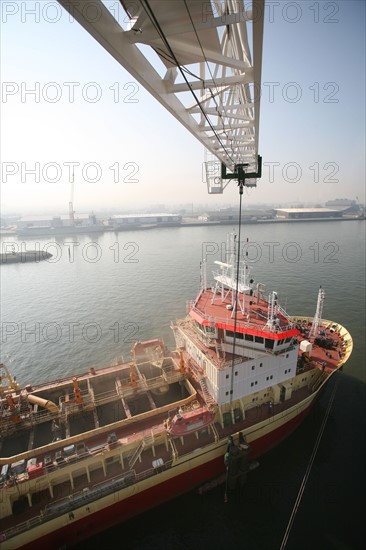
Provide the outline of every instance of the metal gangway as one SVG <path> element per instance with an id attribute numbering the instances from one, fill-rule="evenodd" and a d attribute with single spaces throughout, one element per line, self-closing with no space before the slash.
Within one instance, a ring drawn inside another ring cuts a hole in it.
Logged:
<path id="1" fill-rule="evenodd" d="M 261 176 L 261 158 L 258 154 L 264 8 L 264 0 L 162 0 L 121 0 L 109 4 L 100 0 L 57 0 L 60 4 L 127 71 L 187 129 L 205 146 L 205 176 L 209 193 L 222 193 L 231 179 L 252 180 L 243 184 L 252 187 L 256 185 L 256 178 Z"/>

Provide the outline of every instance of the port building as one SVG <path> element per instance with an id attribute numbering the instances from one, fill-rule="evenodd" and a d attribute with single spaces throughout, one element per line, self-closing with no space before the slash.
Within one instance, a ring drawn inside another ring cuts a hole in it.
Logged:
<path id="1" fill-rule="evenodd" d="M 343 214 L 342 210 L 319 207 L 317 208 L 286 208 L 276 209 L 276 219 L 313 219 L 336 218 L 341 218 Z"/>

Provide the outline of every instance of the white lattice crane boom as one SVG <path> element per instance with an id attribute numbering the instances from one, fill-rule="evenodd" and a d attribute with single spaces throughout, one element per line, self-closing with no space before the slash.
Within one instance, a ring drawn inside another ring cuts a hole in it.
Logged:
<path id="1" fill-rule="evenodd" d="M 203 144 L 212 157 L 206 171 L 209 192 L 223 192 L 223 180 L 237 176 L 237 166 L 243 166 L 252 179 L 260 170 L 258 153 L 264 5 L 264 0 L 253 0 L 250 4 L 241 0 L 200 1 L 194 0 L 135 0 L 131 2 L 120 0 L 120 4 L 128 18 L 128 26 L 124 29 L 114 15 L 101 0 L 57 0 L 61 5 L 149 92 L 186 128 Z M 163 70 L 159 73 L 156 66 L 161 64 L 149 61 L 155 52 L 163 66 Z M 222 164 L 230 173 L 218 171 L 218 166 Z M 149 46 L 149 51 L 145 56 L 143 47 Z"/>

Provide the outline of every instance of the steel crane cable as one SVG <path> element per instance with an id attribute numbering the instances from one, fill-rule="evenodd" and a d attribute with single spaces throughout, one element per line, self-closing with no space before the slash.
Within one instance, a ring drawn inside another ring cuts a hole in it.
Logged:
<path id="1" fill-rule="evenodd" d="M 307 483 L 321 440 L 330 412 L 335 396 L 340 377 L 338 377 L 335 383 L 321 426 L 319 430 L 317 438 L 303 478 L 295 503 L 292 510 L 291 514 L 283 539 L 281 543 L 280 550 L 284 550 L 288 541 L 289 536 L 295 519 L 296 514 L 299 508 Z"/>
<path id="2" fill-rule="evenodd" d="M 194 22 L 188 8 L 186 0 L 183 0 L 189 17 L 199 45 L 207 67 L 211 77 L 212 81 L 215 82 L 214 75 L 213 77 L 212 72 L 206 56 L 201 42 L 194 24 Z M 222 114 L 219 110 L 219 105 L 218 105 L 215 97 L 212 92 L 211 88 L 209 88 L 212 100 L 213 100 L 216 106 L 217 112 L 219 117 L 222 121 L 224 132 L 227 136 Z M 223 112 L 228 119 L 228 115 L 225 112 L 225 107 L 223 107 Z M 232 133 L 234 133 L 229 123 L 228 125 Z M 215 87 L 218 88 L 218 87 L 215 83 Z M 229 140 L 229 136 L 228 137 Z"/>
<path id="3" fill-rule="evenodd" d="M 238 184 L 239 188 L 239 209 L 238 232 L 237 248 L 236 257 L 237 261 L 236 270 L 236 287 L 235 291 L 234 312 L 234 321 L 233 334 L 234 332 L 233 340 L 231 373 L 230 398 L 230 403 L 232 402 L 234 379 L 235 354 L 236 344 L 236 329 L 237 325 L 238 305 L 239 278 L 240 264 L 241 233 L 242 206 L 243 184 L 242 182 Z M 234 240 L 234 247 L 236 246 L 236 242 Z"/>

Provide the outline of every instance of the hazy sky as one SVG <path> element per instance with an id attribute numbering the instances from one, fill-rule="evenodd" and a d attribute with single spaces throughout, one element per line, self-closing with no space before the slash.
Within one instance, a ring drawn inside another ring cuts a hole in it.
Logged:
<path id="1" fill-rule="evenodd" d="M 70 163 L 81 163 L 74 168 L 74 207 L 77 212 L 113 207 L 121 210 L 131 205 L 176 204 L 193 203 L 219 206 L 237 202 L 239 193 L 233 181 L 221 196 L 210 196 L 202 179 L 204 147 L 168 113 L 75 21 L 54 1 L 2 1 L 1 5 L 1 73 L 2 84 L 1 109 L 1 156 L 2 170 L 1 199 L 3 212 L 66 212 L 70 194 Z M 267 2 L 264 29 L 260 134 L 260 153 L 264 161 L 263 176 L 256 189 L 245 192 L 245 204 L 264 203 L 286 204 L 298 202 L 319 203 L 335 198 L 365 199 L 365 1 L 359 0 L 301 2 Z M 31 172 L 37 164 L 40 177 L 39 184 Z M 104 4 L 110 7 L 118 4 L 115 0 Z M 59 183 L 49 181 L 61 175 Z M 56 163 L 60 168 L 59 173 L 53 167 Z"/>

